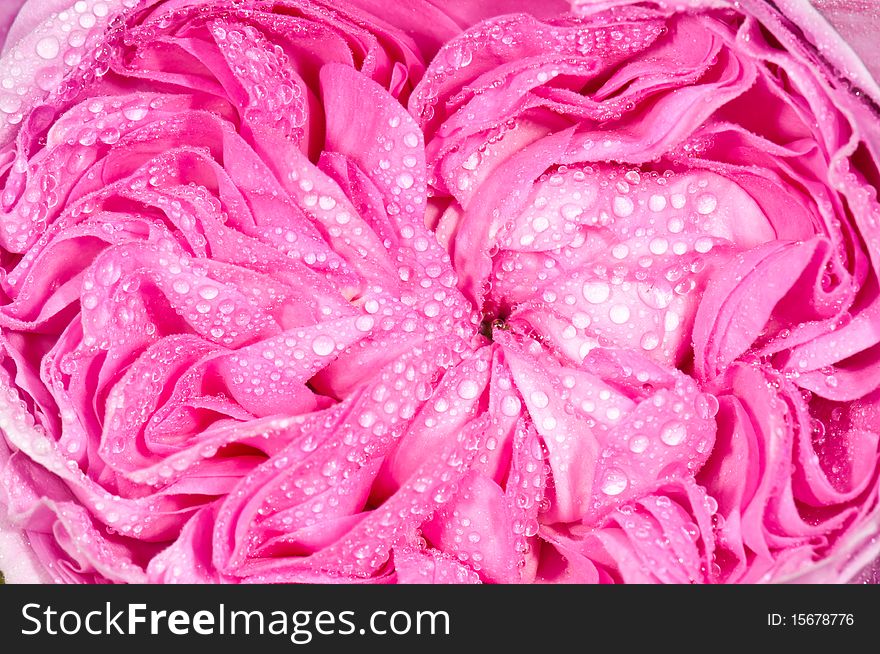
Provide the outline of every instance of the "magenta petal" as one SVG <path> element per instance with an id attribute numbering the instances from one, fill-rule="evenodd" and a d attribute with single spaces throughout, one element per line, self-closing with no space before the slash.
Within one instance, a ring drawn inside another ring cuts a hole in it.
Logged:
<path id="1" fill-rule="evenodd" d="M 385 459 L 377 488 L 380 492 L 393 492 L 425 462 L 436 457 L 463 428 L 477 416 L 489 377 L 489 366 L 490 348 L 483 348 L 474 357 L 447 371 L 434 392 L 429 403 L 424 404 L 409 426 L 397 448 Z"/>
<path id="2" fill-rule="evenodd" d="M 493 1 L 276 0 L 236 6 L 214 0 L 8 0 L 0 11 L 0 555 L 24 557 L 23 573 L 60 582 L 251 583 L 735 583 L 848 580 L 878 552 L 880 465 L 880 127 L 870 11 L 857 20 L 851 0 L 645 2 L 641 0 Z"/>
<path id="3" fill-rule="evenodd" d="M 398 583 L 409 584 L 467 584 L 480 583 L 479 578 L 475 572 L 451 557 L 436 550 L 421 551 L 410 548 L 394 549 L 394 565 Z"/>
<path id="4" fill-rule="evenodd" d="M 800 289 L 792 289 L 797 282 L 807 286 L 800 294 L 809 305 L 800 309 L 805 314 L 802 319 L 830 314 L 829 307 L 823 305 L 821 297 L 817 298 L 815 291 L 817 273 L 827 250 L 827 242 L 818 239 L 802 245 L 773 243 L 754 248 L 735 258 L 733 263 L 710 282 L 696 316 L 694 330 L 695 352 L 697 370 L 704 379 L 710 379 L 746 350 L 764 328 L 778 302 L 784 297 Z M 797 317 L 790 314 L 798 309 L 793 308 L 785 318 L 796 322 Z"/>
<path id="5" fill-rule="evenodd" d="M 485 581 L 500 583 L 511 583 L 519 580 L 519 569 L 516 562 L 521 558 L 514 548 L 514 536 L 513 519 L 502 490 L 495 482 L 475 473 L 471 473 L 460 482 L 460 494 L 458 498 L 445 505 L 432 521 L 425 524 L 422 529 L 426 537 L 433 546 L 474 567 Z"/>
<path id="6" fill-rule="evenodd" d="M 215 518 L 214 507 L 206 507 L 197 512 L 184 526 L 178 539 L 168 548 L 160 553 L 151 560 L 147 569 L 147 577 L 150 583 L 188 583 L 192 584 L 209 583 L 217 583 L 220 579 L 211 562 L 211 535 Z"/>

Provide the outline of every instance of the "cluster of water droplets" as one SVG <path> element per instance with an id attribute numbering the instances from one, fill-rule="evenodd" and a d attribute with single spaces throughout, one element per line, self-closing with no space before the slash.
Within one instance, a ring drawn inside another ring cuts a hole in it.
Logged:
<path id="1" fill-rule="evenodd" d="M 668 32 L 648 11 L 636 33 L 613 23 L 633 14 L 584 8 L 582 23 L 550 24 L 519 16 L 490 20 L 446 44 L 409 102 L 428 137 L 429 184 L 438 210 L 437 232 L 450 249 L 465 292 L 482 309 L 481 333 L 503 352 L 513 371 L 512 394 L 488 408 L 498 421 L 508 412 L 525 416 L 541 437 L 550 498 L 536 524 L 577 521 L 589 524 L 615 506 L 633 516 L 631 501 L 657 480 L 694 479 L 712 454 L 716 418 L 724 402 L 744 391 L 736 380 L 743 365 L 767 393 L 770 412 L 783 417 L 759 424 L 770 439 L 786 439 L 767 475 L 804 475 L 817 487 L 832 486 L 842 507 L 869 478 L 852 461 L 856 451 L 872 441 L 855 435 L 861 428 L 846 422 L 847 400 L 871 390 L 849 387 L 856 375 L 847 365 L 831 365 L 863 350 L 868 339 L 851 342 L 832 333 L 851 325 L 850 306 L 861 289 L 851 270 L 868 265 L 865 252 L 843 248 L 841 210 L 818 191 L 807 211 L 819 234 L 810 242 L 807 228 L 789 239 L 791 264 L 805 251 L 834 252 L 820 270 L 812 303 L 817 320 L 789 326 L 783 313 L 755 317 L 736 314 L 732 307 L 741 302 L 741 313 L 754 313 L 749 297 L 797 280 L 750 278 L 762 247 L 796 232 L 766 202 L 755 203 L 755 187 L 733 166 L 715 164 L 724 131 L 711 121 L 667 143 L 667 150 L 630 143 L 629 115 L 647 97 L 626 87 L 648 83 L 617 70 L 615 76 L 591 79 L 590 56 L 606 60 L 634 58 Z M 657 506 L 644 507 L 659 523 L 659 530 L 628 517 L 626 530 L 635 540 L 675 551 L 667 566 L 652 554 L 650 565 L 664 581 L 694 581 L 726 575 L 711 548 L 731 545 L 717 501 L 700 486 L 706 501 L 694 504 L 695 521 L 684 530 L 692 544 L 703 538 L 706 558 L 675 541 L 679 527 L 670 527 L 669 496 L 658 496 Z M 814 184 L 845 188 L 846 202 L 858 207 L 856 221 L 868 240 L 876 238 L 877 194 L 842 156 Z M 725 14 L 732 28 L 721 49 L 681 76 L 700 76 L 740 58 L 743 89 L 750 75 L 785 78 L 735 48 L 738 21 Z M 727 284 L 742 284 L 738 299 L 701 309 L 703 294 Z M 842 402 L 834 410 L 822 411 L 796 396 L 796 387 Z M 456 529 L 453 550 L 462 549 L 469 525 L 450 507 L 444 514 Z M 595 475 L 591 489 L 568 494 L 584 460 Z M 601 361 L 608 350 L 634 353 L 616 373 Z M 822 143 L 834 119 L 821 112 L 813 136 Z M 804 83 L 803 92 L 812 108 L 821 107 L 824 93 Z M 526 371 L 513 362 L 522 347 L 536 363 Z M 653 363 L 675 374 L 674 390 L 658 375 Z M 695 320 L 709 326 L 719 313 L 714 332 L 694 335 Z M 581 377 L 583 369 L 609 382 L 609 389 Z M 620 395 L 626 376 L 642 383 Z M 803 441 L 805 415 L 812 426 L 813 440 Z M 676 580 L 676 566 L 689 567 L 688 574 Z M 693 343 L 707 338 L 714 341 L 709 348 Z M 554 372 L 559 363 L 575 372 Z M 813 524 L 806 510 L 797 519 Z M 697 558 L 684 564 L 686 549 Z M 588 95 L 581 103 L 567 93 Z M 808 344 L 819 331 L 831 332 Z"/>
<path id="2" fill-rule="evenodd" d="M 518 312 L 534 328 L 577 362 L 600 344 L 640 349 L 660 362 L 674 363 L 686 344 L 688 323 L 701 287 L 711 269 L 717 247 L 729 248 L 729 236 L 717 215 L 718 201 L 706 178 L 604 166 L 564 167 L 539 177 L 526 206 L 499 237 L 492 276 L 488 284 L 496 304 L 518 307 L 510 313 L 515 322 Z"/>
<path id="3" fill-rule="evenodd" d="M 246 120 L 276 130 L 293 141 L 301 140 L 307 116 L 307 91 L 301 78 L 293 73 L 291 61 L 280 45 L 273 45 L 255 28 L 249 25 L 237 30 L 231 23 L 216 21 L 211 26 L 211 32 L 225 60 L 239 81 L 247 84 L 246 92 L 249 99 L 243 114 Z"/>
<path id="4" fill-rule="evenodd" d="M 129 9 L 136 6 L 136 0 L 109 1 L 105 0 L 75 0 L 68 9 L 50 15 L 30 33 L 7 49 L 2 60 L 3 77 L 0 81 L 0 116 L 3 122 L 1 132 L 5 138 L 18 126 L 31 108 L 40 102 L 49 94 L 58 94 L 66 78 L 82 73 L 93 77 L 102 75 L 108 69 L 99 63 L 107 60 L 106 54 L 101 48 L 104 30 L 115 19 L 120 8 Z"/>
<path id="5" fill-rule="evenodd" d="M 382 68 L 371 38 L 356 66 L 324 65 L 315 89 L 275 34 L 297 23 L 296 34 L 316 38 L 310 19 L 344 20 L 333 10 L 298 9 L 297 19 L 236 7 L 180 7 L 132 26 L 105 2 L 79 0 L 8 51 L 0 88 L 5 133 L 22 130 L 2 199 L 2 245 L 17 258 L 4 280 L 5 326 L 22 333 L 67 321 L 42 354 L 40 374 L 59 410 L 60 426 L 8 378 L 0 383 L 0 427 L 25 455 L 76 490 L 80 501 L 52 508 L 76 547 L 73 557 L 114 578 L 190 580 L 180 539 L 144 571 L 117 537 L 172 542 L 183 530 L 213 552 L 214 575 L 248 575 L 254 582 L 376 576 L 394 565 L 400 578 L 520 581 L 562 523 L 590 532 L 613 555 L 615 529 L 622 531 L 656 578 L 677 583 L 719 578 L 722 572 L 712 548 L 728 537 L 716 498 L 694 481 L 711 456 L 727 378 L 705 376 L 693 357 L 692 329 L 703 292 L 724 266 L 745 266 L 743 252 L 774 237 L 738 183 L 698 165 L 716 141 L 706 134 L 684 137 L 667 160 L 648 156 L 626 165 L 604 154 L 624 147 L 613 128 L 638 108 L 628 94 L 601 91 L 592 104 L 573 100 L 601 61 L 609 67 L 639 55 L 669 33 L 661 14 L 616 11 L 544 22 L 523 15 L 487 20 L 443 46 L 404 110 L 392 92 L 367 77 Z M 774 372 L 770 355 L 747 354 L 712 362 L 756 379 L 771 398 L 771 438 L 811 448 L 803 469 L 821 471 L 835 491 L 847 494 L 861 473 L 851 462 L 860 442 L 851 432 L 874 418 L 869 404 L 825 404 L 795 390 L 801 371 Z M 188 93 L 81 96 L 108 74 L 149 81 L 161 71 L 166 89 L 181 81 L 180 71 L 162 71 L 160 38 L 181 30 L 221 55 Z M 309 156 L 309 102 L 326 101 L 326 151 L 317 164 Z M 552 161 L 505 168 L 510 151 L 526 150 L 545 136 L 560 155 Z M 877 226 L 876 194 L 851 194 L 865 224 Z M 67 113 L 47 123 L 28 111 L 48 95 Z M 450 207 L 433 233 L 425 227 L 425 208 L 447 195 Z M 562 118 L 607 129 L 608 139 L 593 140 L 559 122 Z M 475 215 L 487 223 L 481 238 L 455 243 Z M 481 208 L 481 193 L 507 185 L 511 191 L 493 206 Z M 821 286 L 832 296 L 843 274 L 829 263 Z M 13 500 L 28 503 L 27 486 L 6 478 Z M 769 347 L 792 335 L 768 331 L 756 336 Z M 828 388 L 839 386 L 835 367 L 819 367 Z M 826 301 L 838 309 L 853 299 L 842 292 Z M 193 501 L 192 479 L 212 479 Z M 843 164 L 837 172 L 855 186 L 861 180 Z M 71 245 L 81 246 L 82 262 L 70 262 Z M 493 175 L 516 170 L 493 188 Z"/>
<path id="6" fill-rule="evenodd" d="M 481 115 L 470 101 L 481 96 L 493 98 L 520 84 L 525 88 L 544 86 L 561 74 L 570 73 L 578 74 L 589 69 L 591 60 L 601 58 L 610 61 L 621 60 L 644 49 L 667 31 L 663 22 L 649 20 L 632 22 L 624 16 L 609 12 L 590 21 L 563 18 L 545 23 L 527 16 L 493 18 L 471 28 L 445 45 L 433 60 L 410 103 L 410 109 L 423 125 L 438 125 L 454 113 L 469 124 L 469 129 L 482 128 L 491 121 L 498 122 L 497 111 Z M 518 59 L 523 62 L 514 73 L 504 69 L 505 78 L 487 68 L 485 61 L 506 61 Z M 606 120 L 632 108 L 623 105 L 608 109 Z"/>

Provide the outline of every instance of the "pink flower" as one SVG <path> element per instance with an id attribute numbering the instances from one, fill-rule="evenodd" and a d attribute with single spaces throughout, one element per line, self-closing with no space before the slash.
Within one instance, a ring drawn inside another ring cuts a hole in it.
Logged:
<path id="1" fill-rule="evenodd" d="M 547 463 L 547 484 L 510 490 L 517 463 L 471 473 L 472 500 L 443 510 L 466 514 L 494 483 L 532 511 L 508 527 L 486 524 L 478 542 L 525 519 L 525 542 L 509 551 L 507 576 L 484 564 L 486 578 L 634 582 L 750 582 L 785 578 L 877 534 L 880 309 L 877 168 L 880 128 L 876 111 L 845 85 L 854 81 L 876 99 L 876 83 L 803 2 L 787 17 L 756 1 L 737 4 L 696 2 L 686 11 L 648 2 L 575 2 L 573 13 L 548 20 L 518 13 L 484 21 L 444 45 L 408 103 L 425 133 L 431 193 L 429 222 L 449 252 L 463 290 L 491 326 L 493 370 L 489 383 L 504 382 Z M 451 539 L 450 518 L 440 513 L 439 547 L 470 553 Z M 852 74 L 845 80 L 817 54 L 825 51 Z M 824 38 L 814 49 L 788 17 Z M 482 514 L 501 514 L 484 499 Z"/>
<path id="2" fill-rule="evenodd" d="M 880 303 L 877 82 L 819 14 L 800 3 L 693 1 L 676 10 L 650 1 L 533 2 L 301 0 L 243 5 L 217 0 L 33 0 L 0 15 L 0 37 L 8 29 L 0 66 L 0 566 L 11 578 L 87 582 L 737 582 L 846 579 L 871 558 L 879 527 Z M 842 3 L 824 3 L 830 18 L 840 21 Z"/>

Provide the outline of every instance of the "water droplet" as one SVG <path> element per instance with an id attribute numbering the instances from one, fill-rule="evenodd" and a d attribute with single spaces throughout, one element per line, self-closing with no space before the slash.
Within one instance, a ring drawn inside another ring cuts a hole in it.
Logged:
<path id="1" fill-rule="evenodd" d="M 625 244 L 620 243 L 616 245 L 612 248 L 612 256 L 616 259 L 620 260 L 624 259 L 628 256 L 629 252 L 629 247 Z"/>
<path id="2" fill-rule="evenodd" d="M 699 196 L 696 201 L 696 211 L 700 214 L 705 215 L 713 212 L 717 206 L 717 198 L 712 194 L 706 193 Z"/>
<path id="3" fill-rule="evenodd" d="M 539 233 L 546 231 L 549 227 L 550 224 L 548 219 L 544 216 L 537 216 L 532 222 L 532 226 L 535 231 Z"/>
<path id="4" fill-rule="evenodd" d="M 540 409 L 545 408 L 549 405 L 549 398 L 545 392 L 539 390 L 531 393 L 530 397 L 532 402 L 536 407 Z"/>
<path id="5" fill-rule="evenodd" d="M 669 283 L 661 279 L 651 284 L 645 283 L 640 283 L 637 288 L 637 292 L 641 300 L 649 307 L 657 309 L 664 309 L 672 302 L 673 296 L 673 289 Z"/>
<path id="6" fill-rule="evenodd" d="M 591 324 L 592 320 L 589 315 L 581 312 L 576 312 L 572 317 L 572 325 L 578 329 L 585 329 Z"/>
<path id="7" fill-rule="evenodd" d="M 472 171 L 477 168 L 481 160 L 481 155 L 479 151 L 475 151 L 462 163 L 462 167 L 466 170 Z"/>
<path id="8" fill-rule="evenodd" d="M 672 216 L 667 222 L 667 230 L 673 234 L 677 234 L 683 231 L 685 225 L 684 221 L 681 217 L 677 216 Z"/>
<path id="9" fill-rule="evenodd" d="M 583 284 L 582 292 L 585 299 L 592 304 L 600 304 L 607 300 L 610 295 L 611 290 L 609 285 L 607 283 L 600 281 L 589 281 Z"/>
<path id="10" fill-rule="evenodd" d="M 650 252 L 656 255 L 661 255 L 665 253 L 668 249 L 669 245 L 668 241 L 664 238 L 659 237 L 651 240 L 649 244 L 649 248 Z"/>
<path id="11" fill-rule="evenodd" d="M 458 396 L 464 400 L 473 400 L 480 392 L 480 386 L 472 379 L 464 379 L 458 386 Z"/>
<path id="12" fill-rule="evenodd" d="M 47 36 L 37 42 L 35 49 L 37 54 L 43 59 L 50 60 L 58 56 L 60 49 L 60 45 L 58 39 L 53 36 Z"/>
<path id="13" fill-rule="evenodd" d="M 646 351 L 652 351 L 658 347 L 661 339 L 654 331 L 649 331 L 644 333 L 640 341 L 641 347 Z"/>
<path id="14" fill-rule="evenodd" d="M 649 438 L 642 434 L 637 434 L 632 437 L 629 442 L 629 446 L 630 450 L 634 453 L 640 453 L 644 452 L 647 448 L 649 444 Z"/>
<path id="15" fill-rule="evenodd" d="M 617 468 L 611 468 L 606 471 L 601 487 L 602 492 L 609 496 L 616 496 L 623 492 L 628 487 L 628 479 L 624 472 Z"/>
<path id="16" fill-rule="evenodd" d="M 713 247 L 713 243 L 711 238 L 704 237 L 700 237 L 695 241 L 694 246 L 694 250 L 699 253 L 706 253 L 710 251 Z"/>
<path id="17" fill-rule="evenodd" d="M 120 266 L 114 260 L 106 260 L 95 269 L 95 279 L 97 283 L 107 287 L 111 286 L 117 282 L 120 279 L 122 271 Z"/>
<path id="18" fill-rule="evenodd" d="M 96 308 L 99 301 L 97 296 L 93 293 L 87 293 L 82 296 L 81 301 L 83 307 L 90 310 Z"/>
<path id="19" fill-rule="evenodd" d="M 631 198 L 620 196 L 615 196 L 612 206 L 612 210 L 616 216 L 623 218 L 630 216 L 634 210 L 634 204 Z"/>
<path id="20" fill-rule="evenodd" d="M 563 204 L 560 208 L 560 213 L 563 218 L 567 220 L 574 220 L 580 216 L 583 212 L 582 208 L 572 203 Z"/>
<path id="21" fill-rule="evenodd" d="M 612 322 L 616 324 L 624 324 L 630 319 L 630 310 L 628 306 L 624 304 L 616 304 L 611 307 L 609 311 L 609 317 Z"/>
<path id="22" fill-rule="evenodd" d="M 419 139 L 417 134 L 413 132 L 410 132 L 403 136 L 403 143 L 409 147 L 416 147 L 419 143 Z"/>
<path id="23" fill-rule="evenodd" d="M 119 130 L 113 127 L 102 130 L 99 134 L 98 137 L 100 141 L 108 145 L 112 145 L 119 141 L 121 134 Z"/>
<path id="24" fill-rule="evenodd" d="M 414 183 L 414 179 L 411 174 L 407 172 L 402 172 L 397 178 L 397 184 L 400 188 L 404 189 L 408 189 L 412 187 Z"/>
<path id="25" fill-rule="evenodd" d="M 315 354 L 319 356 L 326 356 L 332 353 L 336 346 L 335 341 L 329 336 L 322 334 L 315 337 L 312 342 L 312 348 Z"/>
<path id="26" fill-rule="evenodd" d="M 717 415 L 719 408 L 719 402 L 716 396 L 709 393 L 701 393 L 695 400 L 695 408 L 698 416 L 704 419 L 709 419 L 713 418 Z"/>
<path id="27" fill-rule="evenodd" d="M 127 120 L 134 121 L 139 121 L 146 117 L 147 113 L 147 109 L 143 107 L 137 106 L 126 107 L 123 111 L 123 115 Z"/>
<path id="28" fill-rule="evenodd" d="M 501 400 L 501 412 L 508 417 L 514 417 L 520 414 L 521 408 L 521 402 L 516 396 L 508 395 Z"/>
<path id="29" fill-rule="evenodd" d="M 661 441 L 670 446 L 675 446 L 681 443 L 687 435 L 686 427 L 681 422 L 673 421 L 666 424 L 663 428 L 660 435 Z"/>
<path id="30" fill-rule="evenodd" d="M 665 196 L 661 195 L 653 195 L 649 198 L 648 205 L 649 209 L 654 212 L 659 212 L 663 210 L 667 205 L 667 201 Z"/>
<path id="31" fill-rule="evenodd" d="M 704 502 L 708 513 L 712 515 L 716 514 L 719 508 L 717 500 L 713 496 L 707 495 Z"/>

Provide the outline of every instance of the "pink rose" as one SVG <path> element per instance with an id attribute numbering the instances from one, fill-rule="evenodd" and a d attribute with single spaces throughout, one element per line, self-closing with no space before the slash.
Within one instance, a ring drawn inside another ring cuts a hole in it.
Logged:
<path id="1" fill-rule="evenodd" d="M 491 399 L 520 406 L 497 449 L 510 451 L 515 420 L 541 445 L 547 483 L 510 488 L 529 466 L 491 463 L 470 473 L 470 500 L 452 501 L 426 531 L 434 544 L 472 561 L 471 544 L 454 542 L 454 515 L 502 515 L 496 497 L 513 493 L 526 515 L 479 526 L 477 543 L 506 532 L 522 533 L 526 541 L 483 563 L 483 576 L 497 580 L 668 582 L 751 582 L 783 579 L 830 559 L 822 579 L 839 579 L 874 553 L 853 548 L 878 534 L 878 426 L 880 422 L 880 209 L 876 197 L 880 128 L 876 108 L 858 94 L 880 98 L 871 76 L 806 3 L 794 3 L 788 16 L 758 2 L 692 2 L 681 8 L 650 2 L 574 2 L 573 13 L 548 20 L 518 13 L 484 21 L 444 45 L 408 103 L 425 134 L 430 186 L 429 223 L 451 256 L 463 292 L 483 312 L 493 364 L 486 417 L 503 422 Z M 829 64 L 847 66 L 845 78 Z"/>
<path id="2" fill-rule="evenodd" d="M 803 3 L 696 1 L 678 8 L 624 0 L 565 3 L 348 0 L 344 3 L 93 0 L 30 1 L 0 18 L 8 35 L 0 64 L 0 506 L 0 567 L 18 579 L 132 582 L 533 582 L 733 582 L 846 579 L 871 558 L 878 529 L 878 430 L 880 407 L 877 162 L 879 88 L 857 56 Z"/>
<path id="3" fill-rule="evenodd" d="M 0 458 L 4 512 L 24 533 L 50 579 L 66 581 L 229 581 L 273 575 L 286 580 L 315 580 L 338 574 L 367 575 L 378 567 L 347 540 L 387 519 L 381 511 L 364 511 L 379 464 L 447 361 L 459 360 L 473 336 L 469 312 L 442 250 L 424 226 L 424 160 L 421 134 L 399 100 L 406 100 L 436 48 L 482 14 L 454 5 L 448 14 L 423 1 L 404 9 L 366 0 L 351 3 L 107 2 L 28 2 L 12 25 L 2 61 L 0 151 L 3 282 L 0 337 L 3 353 Z M 375 547 L 396 541 L 419 517 L 391 525 Z M 430 488 L 449 483 L 431 475 Z M 412 503 L 412 490 L 394 499 Z"/>

